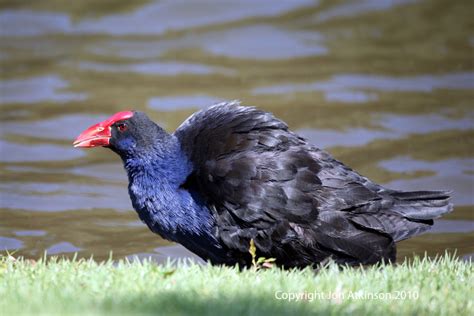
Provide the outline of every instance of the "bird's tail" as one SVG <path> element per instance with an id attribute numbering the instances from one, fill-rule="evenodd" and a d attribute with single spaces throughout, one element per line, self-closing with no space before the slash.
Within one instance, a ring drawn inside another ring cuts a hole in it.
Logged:
<path id="1" fill-rule="evenodd" d="M 433 220 L 438 218 L 452 211 L 453 205 L 450 201 L 450 196 L 451 192 L 447 191 L 416 191 L 408 192 L 396 191 L 391 194 L 394 199 L 394 204 L 391 209 L 391 211 L 402 215 L 405 220 L 404 228 L 393 235 L 395 241 L 399 241 L 417 235 L 430 229 L 433 224 Z"/>
<path id="2" fill-rule="evenodd" d="M 440 217 L 443 215 L 452 211 L 453 207 L 452 203 L 450 203 L 450 196 L 451 192 L 447 191 L 417 191 L 407 192 L 397 191 L 391 194 L 395 201 L 392 211 L 400 214 L 409 219 L 420 220 L 432 220 Z"/>
<path id="3" fill-rule="evenodd" d="M 418 235 L 430 229 L 434 222 L 433 220 L 453 210 L 453 206 L 450 200 L 450 191 L 420 191 L 406 192 L 393 190 L 389 192 L 391 202 L 381 206 L 376 212 L 354 212 L 351 217 L 351 221 L 355 224 L 366 229 L 375 230 L 390 235 L 392 239 L 396 242 Z"/>

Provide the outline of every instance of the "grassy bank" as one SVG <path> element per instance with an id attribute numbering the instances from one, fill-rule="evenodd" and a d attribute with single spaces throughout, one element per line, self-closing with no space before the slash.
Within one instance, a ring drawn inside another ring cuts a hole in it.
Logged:
<path id="1" fill-rule="evenodd" d="M 346 268 L 340 269 L 332 264 L 317 272 L 307 269 L 300 271 L 283 271 L 279 269 L 239 271 L 235 268 L 216 267 L 185 264 L 161 266 L 148 262 L 97 263 L 91 260 L 53 260 L 36 262 L 5 257 L 0 258 L 0 315 L 34 314 L 60 315 L 71 314 L 134 314 L 155 314 L 174 315 L 178 314 L 244 315 L 284 314 L 289 315 L 312 314 L 334 315 L 345 314 L 392 315 L 408 314 L 437 315 L 467 315 L 469 310 L 474 310 L 474 302 L 472 298 L 473 264 L 447 256 L 436 259 L 416 259 L 412 262 L 395 266 L 373 267 L 364 269 Z"/>

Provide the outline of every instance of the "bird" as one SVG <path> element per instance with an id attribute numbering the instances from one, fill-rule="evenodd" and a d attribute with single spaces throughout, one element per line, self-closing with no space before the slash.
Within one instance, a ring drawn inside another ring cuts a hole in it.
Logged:
<path id="1" fill-rule="evenodd" d="M 339 265 L 371 265 L 379 263 L 394 263 L 396 259 L 396 243 L 429 230 L 436 219 L 451 211 L 450 191 L 404 191 L 389 189 L 364 177 L 306 139 L 289 129 L 288 125 L 270 113 L 254 107 L 241 105 L 239 101 L 227 101 L 197 111 L 184 121 L 173 133 L 169 133 L 140 111 L 122 111 L 87 129 L 78 136 L 73 145 L 80 148 L 107 147 L 120 156 L 129 180 L 128 190 L 132 204 L 142 222 L 153 232 L 170 241 L 178 243 L 213 265 L 248 267 L 252 266 L 251 244 L 255 247 L 255 255 L 261 258 L 272 258 L 277 266 L 284 268 L 301 268 L 319 265 L 329 260 Z"/>

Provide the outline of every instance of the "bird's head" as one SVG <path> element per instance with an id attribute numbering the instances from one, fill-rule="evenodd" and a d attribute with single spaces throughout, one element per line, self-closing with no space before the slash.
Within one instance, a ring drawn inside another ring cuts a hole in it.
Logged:
<path id="1" fill-rule="evenodd" d="M 155 146 L 158 140 L 162 139 L 161 134 L 167 134 L 161 128 L 148 118 L 145 113 L 134 111 L 123 111 L 115 114 L 103 121 L 90 127 L 81 133 L 73 143 L 74 147 L 88 148 L 97 147 L 106 147 L 111 149 L 117 153 L 123 158 L 130 156 L 136 156 L 143 152 L 149 150 L 151 146 Z"/>

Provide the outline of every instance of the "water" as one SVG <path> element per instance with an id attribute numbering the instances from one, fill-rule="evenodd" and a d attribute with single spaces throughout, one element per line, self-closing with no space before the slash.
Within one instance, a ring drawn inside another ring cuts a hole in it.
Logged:
<path id="1" fill-rule="evenodd" d="M 472 105 L 474 82 L 473 60 L 474 36 L 471 23 L 474 6 L 471 2 L 429 1 L 328 1 L 293 0 L 274 2 L 256 1 L 141 1 L 129 1 L 107 8 L 88 1 L 76 3 L 49 1 L 3 5 L 0 12 L 0 107 L 1 113 L 0 164 L 0 249 L 35 259 L 45 253 L 107 259 L 112 251 L 115 258 L 152 257 L 159 262 L 170 257 L 189 257 L 190 253 L 154 235 L 138 220 L 127 195 L 127 179 L 117 156 L 105 149 L 82 150 L 71 147 L 72 140 L 85 128 L 120 110 L 135 109 L 147 112 L 159 124 L 171 132 L 194 111 L 219 101 L 237 99 L 273 112 L 301 134 L 371 179 L 395 189 L 452 189 L 455 212 L 436 222 L 431 232 L 399 244 L 399 258 L 426 252 L 430 255 L 456 250 L 459 255 L 467 258 L 474 254 L 474 161 L 473 157 L 474 113 Z"/>

